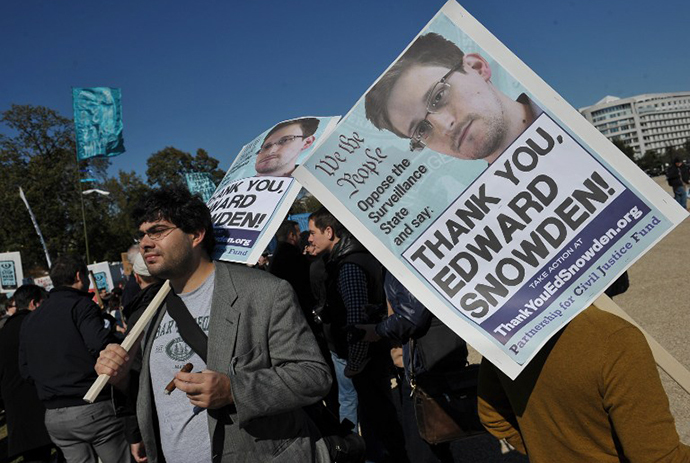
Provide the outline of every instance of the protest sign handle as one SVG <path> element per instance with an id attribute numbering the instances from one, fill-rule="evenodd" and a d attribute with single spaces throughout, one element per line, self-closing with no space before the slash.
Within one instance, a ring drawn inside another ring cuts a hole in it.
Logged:
<path id="1" fill-rule="evenodd" d="M 603 293 L 599 298 L 594 301 L 594 305 L 600 309 L 614 314 L 626 320 L 641 330 L 651 348 L 654 357 L 658 366 L 663 370 L 681 387 L 690 395 L 690 371 L 680 363 L 640 326 L 619 306 L 610 298 Z"/>
<path id="2" fill-rule="evenodd" d="M 121 345 L 128 353 L 141 335 L 146 327 L 153 317 L 170 290 L 170 281 L 165 282 L 143 313 L 128 335 L 123 341 Z M 107 383 L 110 375 L 101 374 L 97 379 L 83 398 L 87 403 L 93 403 L 101 391 Z"/>

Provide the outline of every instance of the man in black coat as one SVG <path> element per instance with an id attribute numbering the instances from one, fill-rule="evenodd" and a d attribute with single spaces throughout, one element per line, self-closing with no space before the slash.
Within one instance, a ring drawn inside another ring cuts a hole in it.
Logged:
<path id="1" fill-rule="evenodd" d="M 44 298 L 43 290 L 35 285 L 24 285 L 16 290 L 13 297 L 16 305 L 16 313 L 10 317 L 0 333 L 0 394 L 5 404 L 8 432 L 8 455 L 10 461 L 23 456 L 24 461 L 49 462 L 51 451 L 53 446 L 44 424 L 45 408 L 39 400 L 35 388 L 32 384 L 21 377 L 18 366 L 19 337 L 20 329 L 26 317 L 41 304 Z"/>
<path id="2" fill-rule="evenodd" d="M 116 418 L 110 399 L 110 391 L 106 388 L 93 404 L 84 403 L 83 397 L 97 378 L 94 368 L 99 351 L 114 339 L 104 325 L 100 310 L 87 291 L 89 282 L 86 264 L 79 257 L 66 255 L 58 258 L 51 269 L 50 276 L 55 288 L 51 291 L 47 300 L 26 318 L 20 330 L 19 367 L 22 376 L 34 382 L 38 396 L 46 409 L 45 424 L 52 441 L 61 448 L 68 461 L 95 462 L 99 459 L 105 463 L 119 463 L 129 461 L 128 447 L 124 435 L 122 422 Z"/>
<path id="3" fill-rule="evenodd" d="M 271 260 L 269 267 L 270 273 L 289 282 L 297 295 L 301 307 L 310 326 L 314 329 L 312 311 L 314 300 L 311 290 L 309 271 L 310 271 L 310 262 L 299 247 L 300 239 L 300 230 L 297 222 L 290 220 L 286 220 L 281 225 L 275 235 L 278 244 Z"/>
<path id="4" fill-rule="evenodd" d="M 669 166 L 666 173 L 668 183 L 673 189 L 675 199 L 683 208 L 687 208 L 687 186 L 690 181 L 690 172 L 688 168 L 679 158 L 675 158 L 673 165 Z"/>

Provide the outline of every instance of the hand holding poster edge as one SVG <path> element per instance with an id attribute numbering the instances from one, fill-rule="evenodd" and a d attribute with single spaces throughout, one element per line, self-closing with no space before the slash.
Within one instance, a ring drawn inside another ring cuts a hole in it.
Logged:
<path id="1" fill-rule="evenodd" d="M 170 290 L 170 282 L 166 280 L 130 332 L 123 341 L 121 345 L 128 353 L 140 337 L 144 330 L 155 314 Z M 89 403 L 93 403 L 101 391 L 106 385 L 110 377 L 109 375 L 101 374 L 94 383 L 83 398 L 83 400 Z"/>

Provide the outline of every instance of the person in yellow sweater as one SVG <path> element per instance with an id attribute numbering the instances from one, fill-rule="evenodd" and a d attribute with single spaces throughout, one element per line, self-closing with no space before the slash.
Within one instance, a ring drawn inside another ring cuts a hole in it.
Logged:
<path id="1" fill-rule="evenodd" d="M 480 419 L 489 432 L 499 439 L 504 438 L 520 452 L 527 454 L 531 463 L 590 463 L 650 462 L 661 463 L 690 462 L 690 447 L 680 443 L 668 402 L 650 349 L 641 331 L 617 316 L 591 306 L 577 316 L 548 342 L 514 382 L 485 359 L 481 366 L 478 390 Z"/>

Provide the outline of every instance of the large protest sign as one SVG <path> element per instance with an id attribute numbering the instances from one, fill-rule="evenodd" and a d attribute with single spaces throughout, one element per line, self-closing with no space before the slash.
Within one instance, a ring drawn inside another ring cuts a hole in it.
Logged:
<path id="1" fill-rule="evenodd" d="M 300 192 L 302 186 L 291 177 L 294 169 L 308 158 L 318 142 L 334 129 L 339 117 L 305 117 L 281 122 L 267 130 L 243 147 L 208 203 L 212 215 L 216 244 L 213 259 L 252 264 L 256 263 Z"/>
<path id="2" fill-rule="evenodd" d="M 23 271 L 21 259 L 21 254 L 18 252 L 7 252 L 3 253 L 0 253 L 0 292 L 5 293 L 14 292 L 18 287 L 22 285 L 23 275 Z"/>
<path id="3" fill-rule="evenodd" d="M 121 100 L 121 92 L 119 88 L 96 87 L 92 88 L 73 88 L 73 106 L 76 138 L 77 144 L 77 156 L 79 160 L 86 159 L 97 156 L 115 156 L 125 152 L 123 137 L 123 130 Z"/>
<path id="4" fill-rule="evenodd" d="M 409 46 L 365 94 L 332 133 L 294 174 L 364 245 L 434 313 L 509 376 L 514 379 L 550 337 L 605 290 L 612 281 L 687 215 L 683 210 L 554 91 L 454 1 L 448 2 Z"/>

